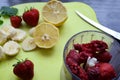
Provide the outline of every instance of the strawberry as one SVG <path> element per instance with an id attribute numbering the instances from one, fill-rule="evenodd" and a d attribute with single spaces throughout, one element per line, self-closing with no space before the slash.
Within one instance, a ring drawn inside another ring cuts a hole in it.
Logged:
<path id="1" fill-rule="evenodd" d="M 89 80 L 98 80 L 98 79 L 100 76 L 100 71 L 99 67 L 94 66 L 92 67 L 88 67 L 86 71 L 88 75 Z"/>
<path id="2" fill-rule="evenodd" d="M 23 16 L 23 19 L 26 23 L 27 24 L 30 26 L 32 26 L 32 27 L 37 25 L 39 20 L 39 11 L 37 9 L 33 8 L 29 10 L 28 9 L 25 13 L 24 11 L 22 18 Z"/>
<path id="3" fill-rule="evenodd" d="M 116 78 L 116 74 L 114 69 L 112 65 L 108 63 L 99 63 L 100 69 L 100 79 L 98 80 L 112 80 L 115 76 Z"/>
<path id="4" fill-rule="evenodd" d="M 112 56 L 108 51 L 104 51 L 104 52 L 97 54 L 96 57 L 97 58 L 99 62 L 109 62 L 111 60 Z"/>
<path id="5" fill-rule="evenodd" d="M 22 20 L 20 16 L 11 16 L 10 19 L 11 25 L 16 28 L 19 28 L 21 24 Z"/>
<path id="6" fill-rule="evenodd" d="M 34 75 L 34 65 L 32 61 L 25 59 L 27 60 L 22 61 L 18 60 L 20 61 L 16 63 L 18 64 L 12 65 L 14 66 L 13 70 L 14 74 L 23 80 L 32 80 L 32 79 Z"/>

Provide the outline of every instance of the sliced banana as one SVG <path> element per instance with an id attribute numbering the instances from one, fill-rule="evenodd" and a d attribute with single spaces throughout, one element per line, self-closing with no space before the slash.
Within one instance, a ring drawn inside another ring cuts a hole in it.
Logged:
<path id="1" fill-rule="evenodd" d="M 0 59 L 1 61 L 4 57 L 4 51 L 1 45 L 0 48 Z"/>
<path id="2" fill-rule="evenodd" d="M 15 41 L 23 41 L 24 40 L 26 36 L 26 32 L 20 29 L 16 29 L 16 33 L 17 32 L 11 39 Z"/>
<path id="3" fill-rule="evenodd" d="M 29 32 L 30 36 L 33 36 L 34 30 L 35 32 L 35 27 L 34 27 L 30 29 Z"/>
<path id="4" fill-rule="evenodd" d="M 7 34 L 8 38 L 9 38 L 13 37 L 16 33 L 16 29 L 13 27 L 9 25 L 5 25 L 7 26 L 4 26 L 0 29 L 2 30 Z"/>
<path id="5" fill-rule="evenodd" d="M 8 37 L 6 33 L 4 32 L 6 31 L 0 30 L 0 45 L 4 44 L 7 40 L 7 36 Z"/>
<path id="6" fill-rule="evenodd" d="M 13 56 L 19 53 L 20 49 L 20 47 L 18 43 L 14 41 L 9 41 L 7 42 L 3 45 L 3 47 L 4 53 L 9 56 Z"/>
<path id="7" fill-rule="evenodd" d="M 25 51 L 29 51 L 33 50 L 37 47 L 35 43 L 34 42 L 34 38 L 30 37 L 29 37 L 25 39 L 24 40 L 22 43 L 22 49 Z"/>

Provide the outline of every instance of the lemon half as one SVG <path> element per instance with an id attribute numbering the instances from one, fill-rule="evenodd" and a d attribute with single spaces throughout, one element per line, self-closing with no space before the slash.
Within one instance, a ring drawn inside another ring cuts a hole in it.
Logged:
<path id="1" fill-rule="evenodd" d="M 56 26 L 60 26 L 66 21 L 67 17 L 67 11 L 65 7 L 65 5 L 64 7 L 61 1 L 54 0 L 50 0 L 52 1 L 47 2 L 47 5 L 46 3 L 42 10 L 42 15 L 44 20 L 47 22 L 54 24 Z"/>
<path id="2" fill-rule="evenodd" d="M 35 30 L 33 34 L 34 40 L 37 46 L 41 48 L 50 48 L 54 46 L 57 42 L 59 38 L 59 29 L 57 27 L 50 23 L 46 23 L 44 22 L 40 24 L 35 27 Z"/>

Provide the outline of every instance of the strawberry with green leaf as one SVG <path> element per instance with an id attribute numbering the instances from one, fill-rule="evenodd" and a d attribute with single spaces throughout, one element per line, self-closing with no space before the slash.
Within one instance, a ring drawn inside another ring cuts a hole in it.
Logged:
<path id="1" fill-rule="evenodd" d="M 13 71 L 15 75 L 19 77 L 20 79 L 25 80 L 32 80 L 32 79 L 34 75 L 34 65 L 32 61 L 27 59 L 26 60 L 22 61 L 24 60 L 20 61 L 20 60 L 16 63 L 18 64 L 13 65 L 14 67 Z"/>
<path id="2" fill-rule="evenodd" d="M 37 9 L 33 8 L 31 8 L 31 9 L 24 12 L 22 18 L 23 16 L 23 20 L 27 23 L 25 24 L 29 24 L 28 25 L 33 27 L 37 25 L 39 20 L 39 11 Z"/>
<path id="3" fill-rule="evenodd" d="M 0 17 L 9 17 L 17 14 L 18 10 L 17 8 L 5 6 L 2 6 L 0 10 Z M 0 25 L 2 25 L 4 21 L 1 19 L 0 20 Z"/>

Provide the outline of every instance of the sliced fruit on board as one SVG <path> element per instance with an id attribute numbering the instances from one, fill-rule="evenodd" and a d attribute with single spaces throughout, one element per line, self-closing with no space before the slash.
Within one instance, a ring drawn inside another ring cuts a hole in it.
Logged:
<path id="1" fill-rule="evenodd" d="M 25 51 L 29 51 L 33 50 L 37 47 L 34 41 L 34 38 L 30 37 L 27 37 L 27 38 L 23 40 L 22 45 L 22 49 Z"/>
<path id="2" fill-rule="evenodd" d="M 54 46 L 57 42 L 59 38 L 59 29 L 52 24 L 50 23 L 46 23 L 44 22 L 40 24 L 35 27 L 35 30 L 33 35 L 36 45 L 41 48 L 50 48 Z"/>
<path id="3" fill-rule="evenodd" d="M 60 26 L 61 25 L 66 21 L 67 17 L 67 11 L 65 7 L 66 6 L 63 6 L 62 2 L 56 0 L 52 0 L 50 1 L 43 7 L 42 11 L 42 15 L 44 20 L 55 25 L 56 26 Z"/>
<path id="4" fill-rule="evenodd" d="M 9 56 L 13 56 L 19 53 L 20 49 L 20 47 L 18 43 L 14 41 L 9 41 L 7 42 L 3 45 L 3 47 L 4 53 Z"/>

